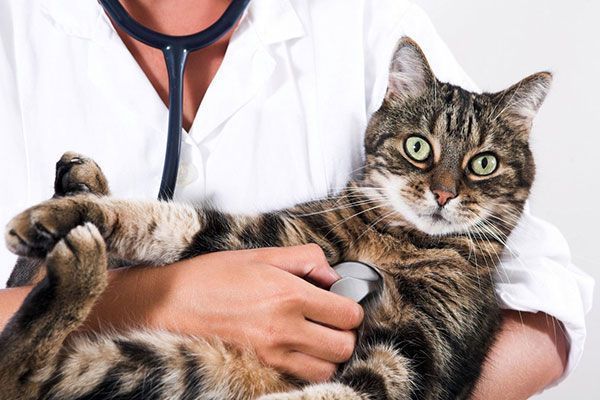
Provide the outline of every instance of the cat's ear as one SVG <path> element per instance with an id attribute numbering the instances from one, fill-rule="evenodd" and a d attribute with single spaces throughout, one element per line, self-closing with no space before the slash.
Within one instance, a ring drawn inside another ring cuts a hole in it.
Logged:
<path id="1" fill-rule="evenodd" d="M 394 98 L 399 99 L 416 98 L 424 94 L 431 86 L 435 84 L 435 77 L 427 60 L 423 52 L 416 42 L 407 37 L 403 37 L 399 42 L 394 53 L 390 67 L 388 89 L 386 95 L 386 99 Z"/>
<path id="2" fill-rule="evenodd" d="M 491 117 L 503 116 L 516 125 L 522 126 L 529 129 L 539 109 L 543 103 L 549 91 L 552 81 L 552 74 L 549 72 L 541 72 L 532 75 L 503 91 L 496 94 L 495 95 L 499 103 L 496 109 L 499 114 Z"/>

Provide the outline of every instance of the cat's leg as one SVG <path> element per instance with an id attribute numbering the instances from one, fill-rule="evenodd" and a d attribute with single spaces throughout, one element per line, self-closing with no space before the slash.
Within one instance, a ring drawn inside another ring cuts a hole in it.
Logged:
<path id="1" fill-rule="evenodd" d="M 26 256 L 43 257 L 54 245 L 60 239 L 74 227 L 89 222 L 97 226 L 105 241 L 110 253 L 124 260 L 135 262 L 155 264 L 169 263 L 179 260 L 192 242 L 195 235 L 211 222 L 201 213 L 188 205 L 154 201 L 127 201 L 87 194 L 51 199 L 27 210 L 17 216 L 8 224 L 5 235 L 8 248 L 18 255 Z"/>
<path id="2" fill-rule="evenodd" d="M 101 196 L 110 194 L 107 181 L 103 173 L 98 165 L 93 160 L 75 152 L 65 152 L 56 164 L 54 186 L 55 192 L 53 196 L 54 198 L 66 196 L 70 196 L 83 193 L 91 193 Z M 7 283 L 7 287 L 14 287 L 38 284 L 45 276 L 45 270 L 42 259 L 22 256 L 17 261 Z"/>
<path id="3" fill-rule="evenodd" d="M 289 246 L 316 242 L 325 248 L 328 239 L 323 237 L 322 231 L 330 231 L 329 227 L 313 226 L 306 222 L 295 219 L 284 212 L 249 216 L 229 215 L 216 211 L 197 209 L 187 204 L 153 201 L 131 201 L 91 195 L 77 195 L 47 201 L 31 208 L 14 218 L 9 224 L 6 231 L 6 239 L 10 250 L 19 255 L 42 257 L 62 237 L 73 227 L 89 221 L 98 227 L 106 242 L 110 255 L 126 261 L 151 265 L 162 265 L 209 252 L 275 246 Z M 328 246 L 328 261 L 333 262 L 340 258 L 340 244 Z"/>
<path id="4" fill-rule="evenodd" d="M 309 385 L 301 390 L 287 393 L 276 393 L 261 397 L 260 400 L 377 400 L 390 399 L 407 400 L 411 398 L 412 389 L 411 378 L 411 362 L 402 354 L 394 349 L 394 345 L 382 343 L 383 344 L 372 344 L 360 350 L 362 354 L 349 362 L 335 382 Z"/>
<path id="5" fill-rule="evenodd" d="M 29 294 L 20 308 L 6 326 L 0 335 L 0 387 L 3 398 L 20 399 L 37 399 L 43 384 L 55 375 L 61 348 L 66 337 L 84 321 L 96 300 L 106 286 L 106 276 L 107 260 L 104 241 L 97 229 L 92 224 L 85 224 L 72 230 L 49 252 L 45 262 L 47 269 L 47 276 Z"/>

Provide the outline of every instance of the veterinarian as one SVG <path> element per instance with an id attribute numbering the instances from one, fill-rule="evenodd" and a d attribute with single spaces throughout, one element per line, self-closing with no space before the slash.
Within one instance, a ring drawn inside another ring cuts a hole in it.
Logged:
<path id="1" fill-rule="evenodd" d="M 389 60 L 395 42 L 406 34 L 422 45 L 438 78 L 472 90 L 477 89 L 457 63 L 421 9 L 406 0 L 361 1 L 357 0 L 301 1 L 295 0 L 253 0 L 235 30 L 214 44 L 190 57 L 185 79 L 183 151 L 175 199 L 187 201 L 208 201 L 231 212 L 274 210 L 317 197 L 343 186 L 353 171 L 361 166 L 362 136 L 369 115 L 379 107 L 386 89 Z M 0 225 L 4 225 L 16 213 L 51 196 L 55 162 L 65 150 L 72 149 L 96 159 L 106 173 L 114 195 L 123 197 L 154 198 L 161 178 L 167 119 L 167 78 L 162 54 L 137 42 L 115 29 L 95 0 L 0 0 L 0 184 Z M 292 248 L 215 253 L 161 268 L 140 268 L 110 271 L 110 285 L 87 324 L 88 331 L 139 325 L 201 335 L 216 335 L 234 343 L 252 346 L 267 364 L 310 381 L 327 380 L 340 362 L 349 359 L 356 339 L 353 331 L 364 317 L 361 307 L 341 297 L 332 302 L 324 290 L 308 298 L 312 282 L 325 289 L 337 279 L 317 245 Z M 515 254 L 506 254 L 497 279 L 498 298 L 506 308 L 503 332 L 489 358 L 475 395 L 479 399 L 523 399 L 563 379 L 575 367 L 581 355 L 585 338 L 584 316 L 590 305 L 592 280 L 572 265 L 566 241 L 554 227 L 528 214 L 511 238 Z M 225 10 L 228 0 L 122 1 L 133 17 L 156 30 L 175 35 L 189 34 L 209 25 Z M 0 290 L 0 326 L 6 322 L 32 288 Z M 2 245 L 0 252 L 1 278 L 6 279 L 16 259 Z"/>

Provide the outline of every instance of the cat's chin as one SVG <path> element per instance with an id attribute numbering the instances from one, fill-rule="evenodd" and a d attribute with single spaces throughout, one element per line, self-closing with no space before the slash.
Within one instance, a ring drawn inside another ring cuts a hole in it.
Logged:
<path id="1" fill-rule="evenodd" d="M 438 214 L 435 214 L 427 216 L 417 216 L 416 221 L 411 221 L 415 226 L 419 230 L 429 235 L 438 236 L 454 234 L 459 233 L 464 230 L 462 227 L 442 217 Z"/>
<path id="2" fill-rule="evenodd" d="M 452 218 L 445 213 L 441 213 L 436 211 L 428 213 L 420 213 L 416 211 L 409 205 L 401 199 L 393 196 L 390 202 L 393 209 L 403 217 L 404 223 L 399 223 L 396 225 L 410 225 L 420 231 L 428 235 L 437 236 L 441 236 L 467 232 L 469 223 L 452 221 Z"/>
<path id="3" fill-rule="evenodd" d="M 465 225 L 454 223 L 443 217 L 438 214 L 428 215 L 419 215 L 410 209 L 410 211 L 405 209 L 402 211 L 396 208 L 397 212 L 403 216 L 402 220 L 391 224 L 395 226 L 402 226 L 415 229 L 425 234 L 432 236 L 443 236 L 465 232 Z"/>

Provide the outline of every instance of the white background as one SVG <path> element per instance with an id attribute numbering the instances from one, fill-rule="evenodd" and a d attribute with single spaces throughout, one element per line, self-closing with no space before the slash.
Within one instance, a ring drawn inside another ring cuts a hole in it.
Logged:
<path id="1" fill-rule="evenodd" d="M 532 212 L 557 225 L 568 239 L 575 263 L 600 282 L 600 154 L 600 0 L 499 0 L 416 0 L 429 15 L 437 29 L 463 67 L 481 88 L 488 91 L 500 90 L 529 74 L 541 70 L 549 70 L 555 73 L 555 84 L 536 121 L 533 137 L 534 150 L 538 167 L 537 179 L 532 196 Z M 584 357 L 573 375 L 556 388 L 547 391 L 537 398 L 542 400 L 600 399 L 600 301 L 596 294 L 592 311 L 588 318 L 588 336 Z"/>

